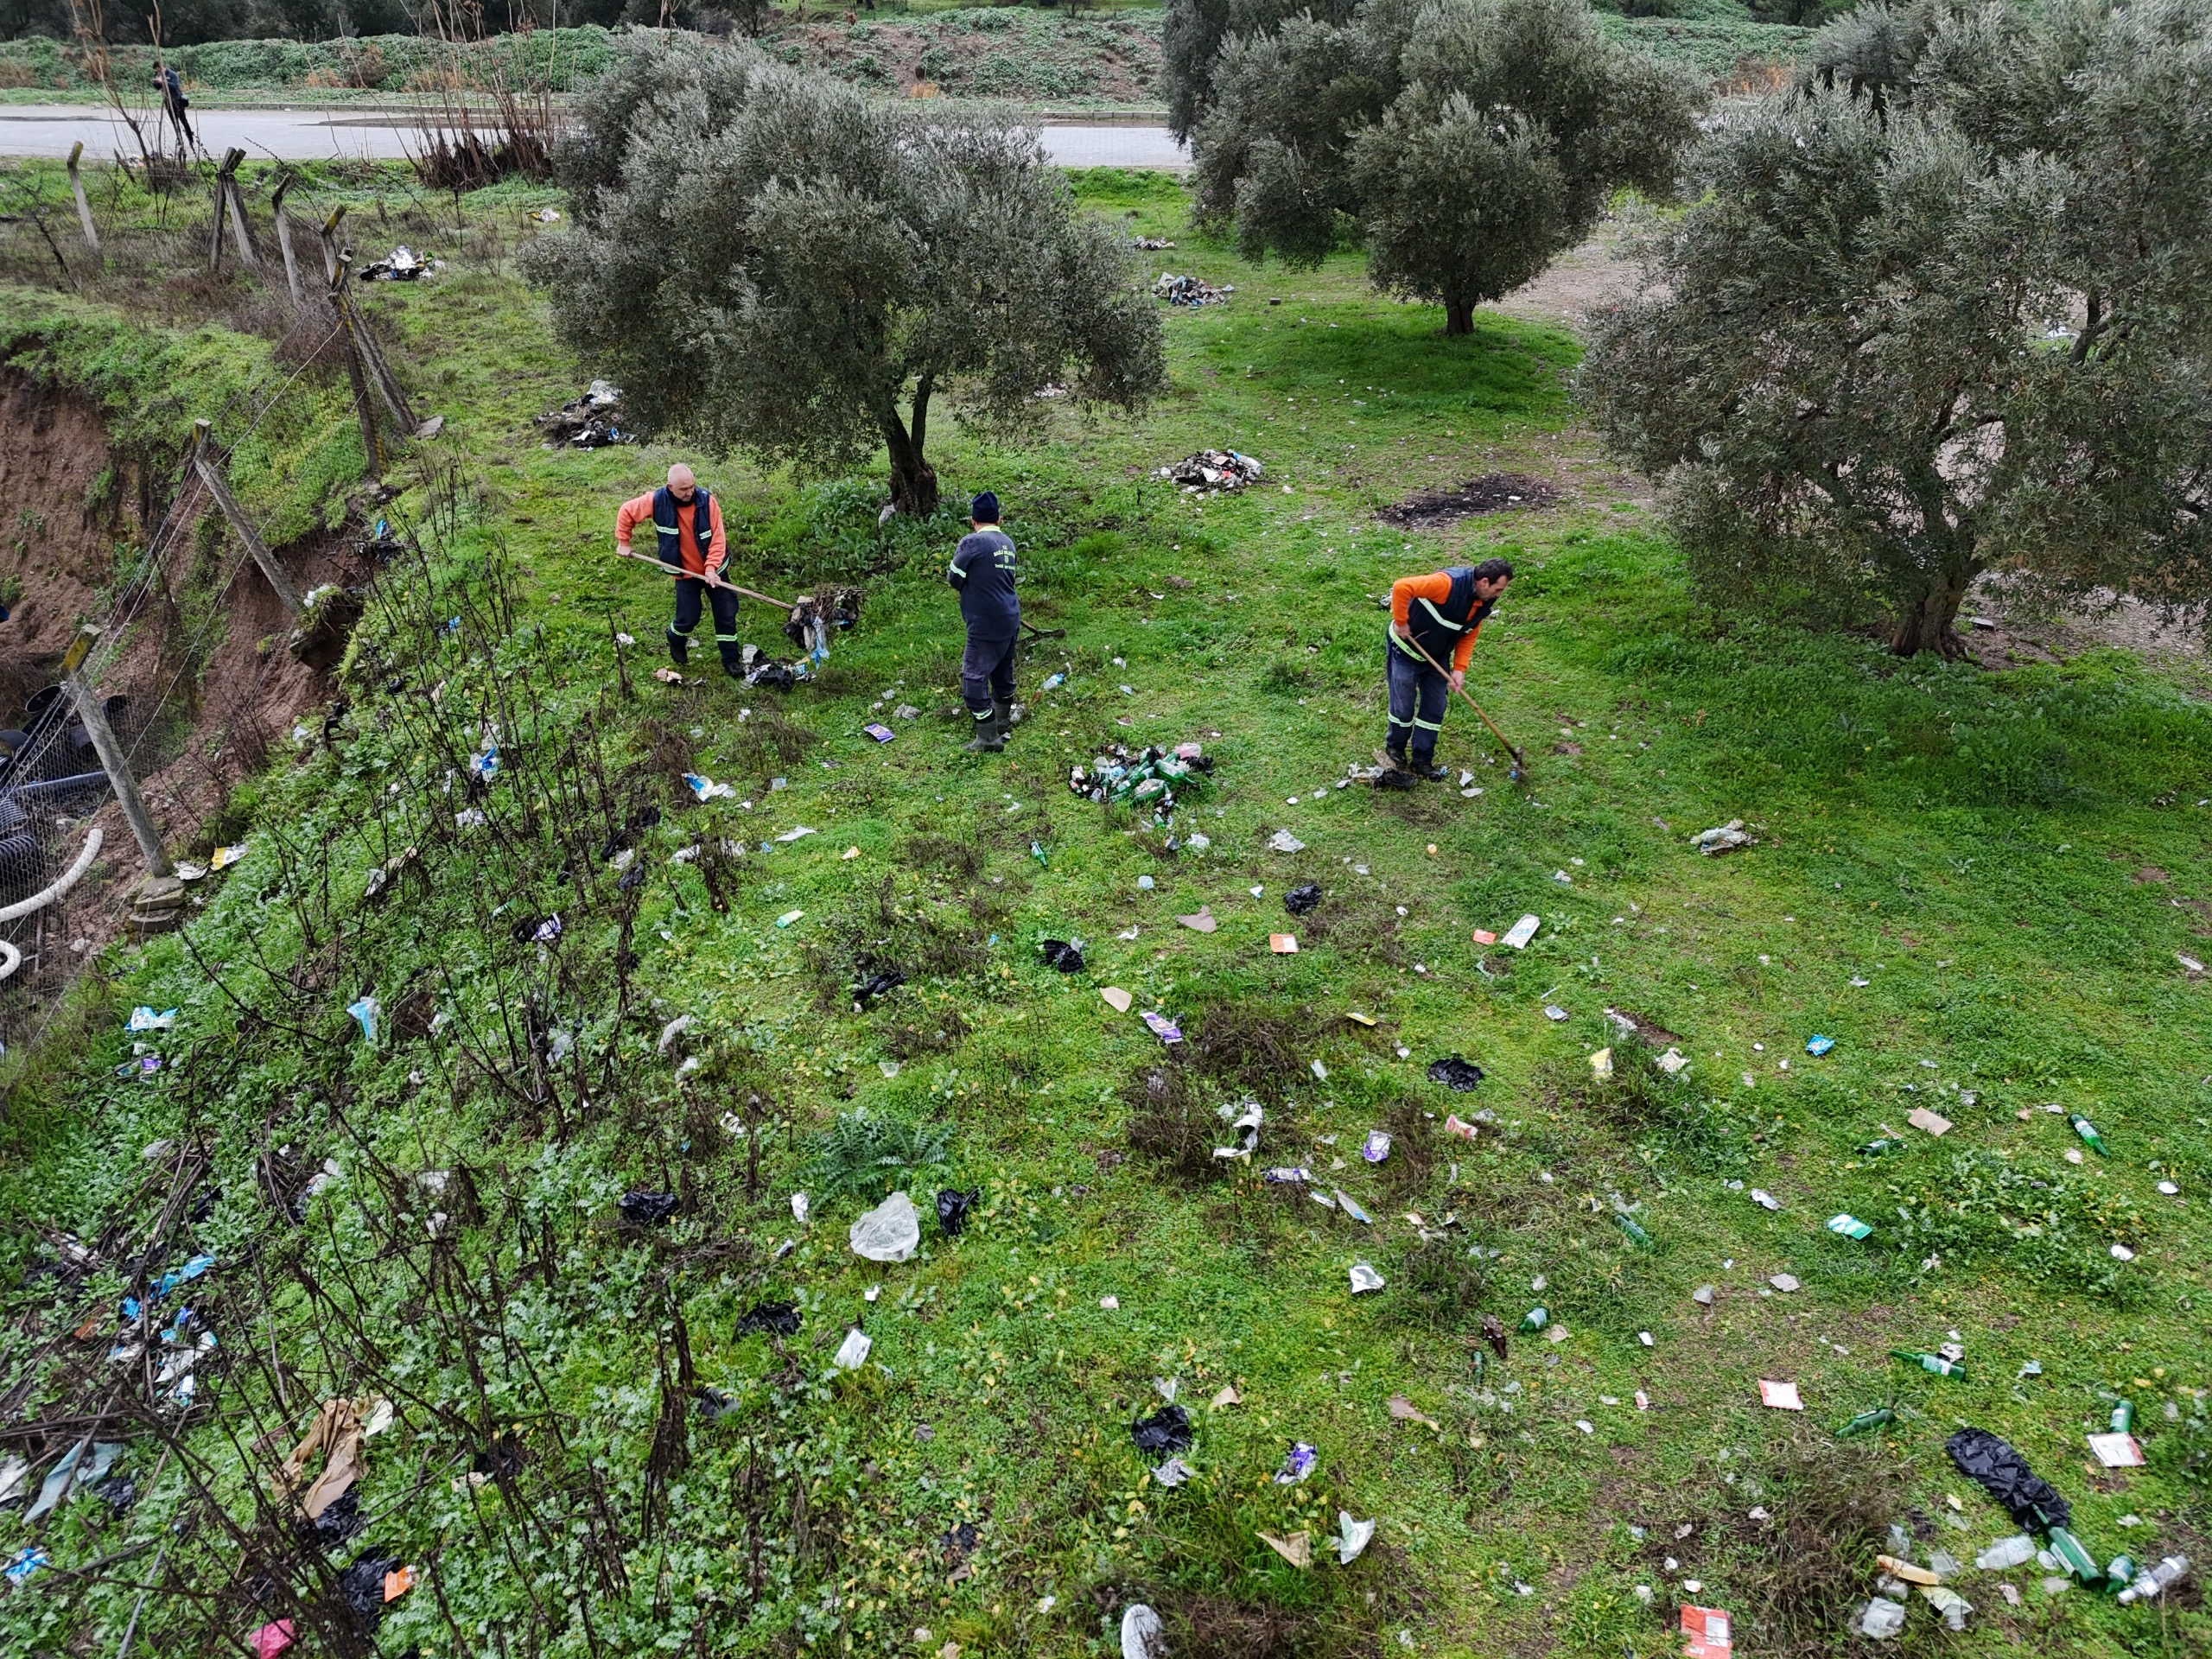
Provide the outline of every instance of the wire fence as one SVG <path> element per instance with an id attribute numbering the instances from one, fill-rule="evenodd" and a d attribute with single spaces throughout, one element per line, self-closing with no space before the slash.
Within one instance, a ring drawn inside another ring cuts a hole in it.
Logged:
<path id="1" fill-rule="evenodd" d="M 100 631 L 78 675 L 94 693 L 188 891 L 232 826 L 225 822 L 227 798 L 282 737 L 270 716 L 295 702 L 303 709 L 321 688 L 284 647 L 292 622 L 194 466 L 188 443 L 157 494 L 167 506 L 105 589 L 99 612 L 79 619 Z M 124 899 L 143 874 L 143 857 L 118 807 L 93 739 L 56 664 L 35 658 L 22 707 L 0 709 L 0 935 L 19 957 L 11 971 L 0 954 L 0 1053 L 44 1030 L 70 983 L 124 923 Z M 228 398 L 211 421 L 218 466 L 289 399 L 319 388 L 306 378 L 343 331 L 327 296 L 314 290 L 292 312 L 267 374 Z M 96 825 L 102 837 L 97 860 L 65 892 L 46 896 L 77 868 Z"/>

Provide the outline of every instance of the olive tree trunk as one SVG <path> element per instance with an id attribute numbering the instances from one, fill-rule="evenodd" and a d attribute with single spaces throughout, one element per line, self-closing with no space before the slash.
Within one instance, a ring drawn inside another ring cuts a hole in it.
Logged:
<path id="1" fill-rule="evenodd" d="M 932 389 L 933 375 L 926 372 L 918 380 L 909 419 L 902 421 L 894 404 L 887 404 L 879 416 L 889 456 L 892 505 L 900 513 L 925 518 L 934 514 L 940 502 L 937 475 L 925 455 L 928 405 Z"/>

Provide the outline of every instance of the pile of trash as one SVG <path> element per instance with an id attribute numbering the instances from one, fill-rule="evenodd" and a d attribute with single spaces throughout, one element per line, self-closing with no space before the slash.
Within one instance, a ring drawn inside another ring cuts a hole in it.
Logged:
<path id="1" fill-rule="evenodd" d="M 545 435 L 548 448 L 564 445 L 588 449 L 637 441 L 636 435 L 623 427 L 620 389 L 603 379 L 594 379 L 583 396 L 537 417 L 534 423 Z"/>
<path id="2" fill-rule="evenodd" d="M 1194 276 L 1163 272 L 1152 286 L 1153 296 L 1173 305 L 1195 307 L 1225 302 L 1235 290 L 1233 283 L 1217 287 Z"/>
<path id="3" fill-rule="evenodd" d="M 1210 493 L 1238 490 L 1258 480 L 1263 474 L 1263 465 L 1258 459 L 1231 450 L 1197 452 L 1181 461 L 1155 470 L 1153 476 L 1178 483 L 1188 493 L 1204 492 Z"/>
<path id="4" fill-rule="evenodd" d="M 357 274 L 361 281 L 412 282 L 443 268 L 443 260 L 423 260 L 404 245 L 396 246 L 390 256 L 361 267 Z"/>
<path id="5" fill-rule="evenodd" d="M 808 664 L 817 665 L 828 659 L 830 634 L 834 631 L 849 630 L 856 625 L 863 594 L 859 588 L 843 586 L 825 587 L 817 594 L 803 594 L 795 601 L 783 629 L 786 637 L 804 653 Z"/>
<path id="6" fill-rule="evenodd" d="M 1133 239 L 1132 247 L 1138 251 L 1173 251 L 1177 245 L 1173 241 L 1167 238 L 1140 236 Z"/>
<path id="7" fill-rule="evenodd" d="M 1710 856 L 1758 844 L 1758 840 L 1745 830 L 1744 819 L 1731 819 L 1727 823 L 1704 830 L 1688 839 L 1700 855 Z"/>
<path id="8" fill-rule="evenodd" d="M 1169 749 L 1156 746 L 1135 748 L 1118 744 L 1106 746 L 1096 755 L 1090 766 L 1071 767 L 1069 785 L 1071 793 L 1095 802 L 1151 807 L 1162 817 L 1174 808 L 1177 788 L 1191 789 L 1212 770 L 1213 763 L 1198 742 L 1185 742 Z"/>
<path id="9" fill-rule="evenodd" d="M 772 658 L 756 645 L 746 643 L 740 649 L 740 677 L 744 684 L 779 690 L 786 690 L 811 677 L 805 662 L 796 663 Z"/>

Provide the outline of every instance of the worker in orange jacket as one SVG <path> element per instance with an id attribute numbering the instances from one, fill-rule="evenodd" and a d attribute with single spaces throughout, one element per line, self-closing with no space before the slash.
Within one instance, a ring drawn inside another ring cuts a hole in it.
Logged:
<path id="1" fill-rule="evenodd" d="M 666 635 L 672 660 L 680 666 L 687 663 L 690 638 L 702 619 L 702 600 L 711 607 L 722 668 L 734 678 L 742 672 L 734 591 L 716 582 L 728 554 L 725 531 L 720 505 L 697 483 L 690 467 L 679 462 L 669 468 L 665 486 L 623 502 L 616 517 L 617 552 L 630 555 L 633 531 L 648 522 L 657 533 L 658 558 L 676 575 L 676 613 Z"/>
<path id="2" fill-rule="evenodd" d="M 1477 634 L 1514 575 L 1510 563 L 1493 557 L 1474 567 L 1455 567 L 1422 576 L 1402 578 L 1393 584 L 1390 595 L 1392 620 L 1386 645 L 1389 713 L 1386 743 L 1389 760 L 1402 772 L 1432 781 L 1444 779 L 1447 770 L 1434 765 L 1433 752 L 1451 691 L 1461 689 Z"/>

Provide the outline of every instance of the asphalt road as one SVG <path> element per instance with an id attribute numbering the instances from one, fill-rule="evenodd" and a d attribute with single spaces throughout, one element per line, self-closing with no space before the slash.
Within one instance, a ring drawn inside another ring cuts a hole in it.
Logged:
<path id="1" fill-rule="evenodd" d="M 250 157 L 301 161 L 342 158 L 397 159 L 405 156 L 415 130 L 401 117 L 351 111 L 257 109 L 194 111 L 195 124 L 204 147 L 219 154 L 232 145 L 245 149 Z M 99 107 L 85 105 L 0 105 L 0 156 L 63 157 L 81 140 L 89 158 L 101 159 L 137 151 L 122 124 Z M 1046 124 L 1042 129 L 1046 147 L 1056 163 L 1073 167 L 1180 168 L 1188 165 L 1188 153 L 1160 126 Z"/>

